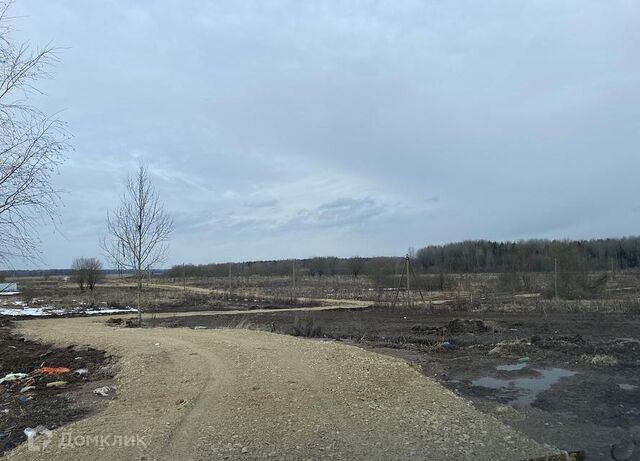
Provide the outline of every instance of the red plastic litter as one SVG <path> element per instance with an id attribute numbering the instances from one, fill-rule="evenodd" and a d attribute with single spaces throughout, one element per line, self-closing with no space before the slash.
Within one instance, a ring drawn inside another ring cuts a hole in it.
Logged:
<path id="1" fill-rule="evenodd" d="M 63 367 L 42 367 L 36 370 L 35 370 L 33 374 L 36 375 L 59 375 L 67 373 L 69 373 L 71 370 L 67 368 Z"/>

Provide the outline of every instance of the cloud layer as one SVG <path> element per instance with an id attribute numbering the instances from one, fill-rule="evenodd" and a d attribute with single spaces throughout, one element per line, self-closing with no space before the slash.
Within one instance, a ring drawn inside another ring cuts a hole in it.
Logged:
<path id="1" fill-rule="evenodd" d="M 97 256 L 106 210 L 116 205 L 127 173 L 142 159 L 148 163 L 168 210 L 175 216 L 176 230 L 168 264 L 320 255 L 401 254 L 407 247 L 469 238 L 584 237 L 635 234 L 640 230 L 640 206 L 636 189 L 640 142 L 640 4 L 634 1 L 502 2 L 333 1 L 153 2 L 93 2 L 21 0 L 15 4 L 16 38 L 65 47 L 54 78 L 41 83 L 47 95 L 34 101 L 50 113 L 62 109 L 76 148 L 57 180 L 68 192 L 59 233 L 43 228 L 43 258 L 50 267 L 67 267 L 74 256 Z"/>

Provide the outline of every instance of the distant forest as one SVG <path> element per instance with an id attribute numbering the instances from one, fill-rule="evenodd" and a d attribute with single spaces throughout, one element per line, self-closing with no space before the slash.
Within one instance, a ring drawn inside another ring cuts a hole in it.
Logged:
<path id="1" fill-rule="evenodd" d="M 497 273 L 520 272 L 552 272 L 556 264 L 563 270 L 587 271 L 628 269 L 640 267 L 640 237 L 601 239 L 575 241 L 567 240 L 525 240 L 514 242 L 498 242 L 482 240 L 427 246 L 411 253 L 416 270 L 427 273 L 471 273 L 480 272 Z M 296 271 L 299 275 L 323 276 L 328 275 L 374 275 L 397 272 L 404 260 L 400 257 L 381 257 L 365 258 L 356 256 L 351 258 L 317 257 L 295 261 Z M 230 266 L 233 275 L 262 275 L 283 276 L 292 274 L 294 260 L 239 262 L 199 265 L 176 265 L 164 274 L 170 277 L 195 276 L 204 277 L 215 276 L 220 277 L 228 275 Z"/>

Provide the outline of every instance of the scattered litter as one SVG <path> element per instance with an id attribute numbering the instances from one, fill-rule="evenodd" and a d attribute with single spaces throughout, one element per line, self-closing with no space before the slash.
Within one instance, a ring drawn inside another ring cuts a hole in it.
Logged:
<path id="1" fill-rule="evenodd" d="M 48 383 L 46 385 L 47 388 L 62 388 L 66 386 L 67 382 L 65 381 L 56 381 Z"/>
<path id="2" fill-rule="evenodd" d="M 21 395 L 16 398 L 18 402 L 21 406 L 25 406 L 33 400 L 33 398 L 34 397 Z"/>
<path id="3" fill-rule="evenodd" d="M 71 370 L 65 367 L 41 367 L 33 372 L 34 375 L 52 376 L 64 374 L 69 373 Z"/>
<path id="4" fill-rule="evenodd" d="M 46 427 L 40 425 L 35 428 L 31 428 L 29 427 L 25 428 L 23 432 L 27 437 L 27 438 L 31 440 L 41 434 L 47 435 L 51 434 L 51 430 L 50 432 Z"/>
<path id="5" fill-rule="evenodd" d="M 105 386 L 95 389 L 93 392 L 98 395 L 104 396 L 105 397 L 109 395 L 114 389 L 115 391 L 115 386 Z"/>
<path id="6" fill-rule="evenodd" d="M 80 377 L 84 376 L 88 374 L 88 369 L 86 368 L 78 368 L 80 369 L 76 369 L 73 373 L 76 377 Z"/>
<path id="7" fill-rule="evenodd" d="M 493 348 L 487 353 L 490 355 L 494 355 L 498 354 L 502 352 L 502 348 L 499 346 L 497 346 Z"/>
<path id="8" fill-rule="evenodd" d="M 0 384 L 7 382 L 13 382 L 20 381 L 28 377 L 28 375 L 24 373 L 8 373 L 4 378 L 0 379 Z"/>
<path id="9" fill-rule="evenodd" d="M 528 363 L 530 359 L 526 356 L 520 358 L 516 361 L 520 364 L 524 363 Z"/>
<path id="10" fill-rule="evenodd" d="M 20 393 L 25 393 L 36 389 L 36 387 L 32 385 L 31 385 L 23 387 L 20 391 Z"/>
<path id="11" fill-rule="evenodd" d="M 195 326 L 194 329 L 195 330 L 207 329 L 207 327 L 205 326 Z"/>

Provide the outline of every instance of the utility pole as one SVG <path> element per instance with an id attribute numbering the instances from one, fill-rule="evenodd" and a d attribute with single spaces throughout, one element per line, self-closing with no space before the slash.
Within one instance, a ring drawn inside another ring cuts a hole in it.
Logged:
<path id="1" fill-rule="evenodd" d="M 423 303 L 426 303 L 425 299 L 419 285 L 415 269 L 413 268 L 410 256 L 407 254 L 405 257 L 405 263 L 401 265 L 402 271 L 398 283 L 394 299 L 392 303 L 392 307 L 395 307 L 399 299 L 401 290 L 403 285 L 403 280 L 405 276 L 407 277 L 406 284 L 407 307 L 412 307 L 411 286 L 410 279 L 413 274 L 415 284 L 419 294 Z"/>
<path id="2" fill-rule="evenodd" d="M 184 262 L 182 266 L 183 284 L 183 292 L 187 293 L 186 292 L 186 270 Z"/>
<path id="3" fill-rule="evenodd" d="M 292 299 L 295 298 L 296 286 L 296 263 L 295 258 L 292 263 Z"/>
<path id="4" fill-rule="evenodd" d="M 407 300 L 407 307 L 411 308 L 411 298 L 410 277 L 410 257 L 408 253 L 405 258 L 406 267 L 405 271 L 407 276 L 406 278 Z"/>
<path id="5" fill-rule="evenodd" d="M 558 269 L 557 258 L 554 258 L 554 286 L 555 298 L 557 301 L 558 297 Z"/>
<path id="6" fill-rule="evenodd" d="M 232 287 L 232 267 L 230 262 L 229 265 L 229 273 L 228 277 L 229 287 L 229 298 L 231 297 Z"/>

